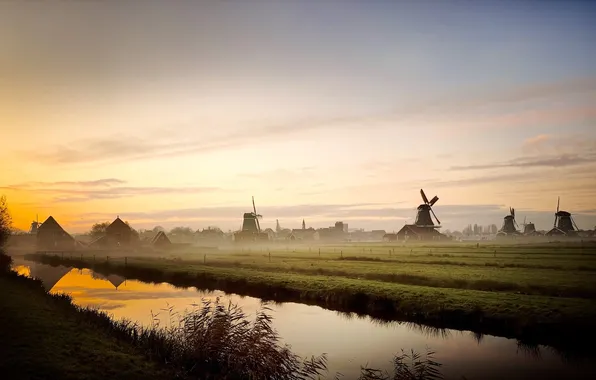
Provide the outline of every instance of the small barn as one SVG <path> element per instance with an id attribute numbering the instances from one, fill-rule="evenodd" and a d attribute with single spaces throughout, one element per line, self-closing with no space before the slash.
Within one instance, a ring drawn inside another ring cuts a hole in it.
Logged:
<path id="1" fill-rule="evenodd" d="M 106 245 L 113 246 L 130 246 L 133 242 L 133 233 L 132 228 L 118 217 L 106 228 Z"/>
<path id="2" fill-rule="evenodd" d="M 154 237 L 151 241 L 151 245 L 159 248 L 168 247 L 172 245 L 171 241 L 163 231 L 159 231 Z"/>
<path id="3" fill-rule="evenodd" d="M 401 241 L 414 240 L 423 240 L 427 241 L 440 240 L 448 240 L 447 236 L 442 234 L 434 228 L 430 227 L 422 227 L 414 224 L 412 225 L 404 225 L 397 233 L 397 239 Z"/>
<path id="4" fill-rule="evenodd" d="M 49 216 L 38 228 L 36 238 L 37 250 L 74 250 L 76 246 L 75 239 L 63 229 L 53 217 Z"/>
<path id="5" fill-rule="evenodd" d="M 395 233 L 385 233 L 382 238 L 383 241 L 396 241 L 397 239 L 397 234 Z"/>

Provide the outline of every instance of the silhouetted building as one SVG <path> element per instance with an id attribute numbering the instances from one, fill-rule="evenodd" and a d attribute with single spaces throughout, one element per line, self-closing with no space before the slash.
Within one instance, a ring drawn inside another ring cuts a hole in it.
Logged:
<path id="1" fill-rule="evenodd" d="M 62 228 L 52 216 L 50 216 L 39 226 L 37 230 L 36 244 L 38 250 L 73 250 L 76 246 L 75 239 Z"/>
<path id="2" fill-rule="evenodd" d="M 433 227 L 419 226 L 415 225 L 406 225 L 401 228 L 397 233 L 397 240 L 402 240 L 406 241 L 411 240 L 446 240 L 449 238 L 447 236 L 442 234 Z"/>
<path id="3" fill-rule="evenodd" d="M 347 225 L 340 221 L 337 221 L 333 227 L 318 229 L 317 231 L 319 234 L 319 239 L 321 240 L 344 241 L 347 236 Z"/>
<path id="4" fill-rule="evenodd" d="M 134 234 L 131 227 L 123 221 L 118 217 L 106 228 L 106 244 L 109 246 L 130 246 L 133 242 L 133 238 Z"/>
<path id="5" fill-rule="evenodd" d="M 151 241 L 151 245 L 158 248 L 163 248 L 171 246 L 171 241 L 163 231 L 159 231 L 154 237 Z"/>
<path id="6" fill-rule="evenodd" d="M 313 228 L 311 227 L 312 228 L 293 229 L 291 233 L 286 237 L 290 240 L 295 240 L 310 241 L 317 240 L 319 239 L 319 235 L 317 231 Z"/>

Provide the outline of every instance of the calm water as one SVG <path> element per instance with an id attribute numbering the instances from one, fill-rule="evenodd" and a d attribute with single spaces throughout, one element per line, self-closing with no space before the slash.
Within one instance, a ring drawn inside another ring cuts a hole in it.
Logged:
<path id="1" fill-rule="evenodd" d="M 531 352 L 518 346 L 515 340 L 490 336 L 476 337 L 474 333 L 451 330 L 436 330 L 403 323 L 380 324 L 369 318 L 352 317 L 315 306 L 292 303 L 279 304 L 267 304 L 272 310 L 274 326 L 284 341 L 292 346 L 294 352 L 302 356 L 328 354 L 330 377 L 336 372 L 344 373 L 344 379 L 354 379 L 358 377 L 361 365 L 390 370 L 392 355 L 402 349 L 423 352 L 427 346 L 437 352 L 436 360 L 443 364 L 442 373 L 449 379 L 461 379 L 464 375 L 468 380 L 485 379 L 589 379 L 596 374 L 594 360 L 567 363 L 547 347 L 541 347 Z M 105 277 L 88 269 L 82 270 L 51 266 L 15 259 L 14 267 L 21 273 L 40 278 L 52 293 L 66 292 L 72 296 L 75 303 L 82 306 L 95 306 L 112 314 L 114 318 L 125 318 L 145 324 L 151 323 L 152 315 L 157 313 L 162 324 L 169 320 L 168 313 L 164 309 L 170 306 L 180 312 L 190 308 L 202 298 L 213 299 L 219 296 L 225 303 L 229 300 L 241 306 L 246 313 L 253 315 L 263 304 L 259 299 L 216 292 L 208 293 L 193 288 L 181 289 L 165 283 L 156 285 L 130 280 L 114 275 Z"/>

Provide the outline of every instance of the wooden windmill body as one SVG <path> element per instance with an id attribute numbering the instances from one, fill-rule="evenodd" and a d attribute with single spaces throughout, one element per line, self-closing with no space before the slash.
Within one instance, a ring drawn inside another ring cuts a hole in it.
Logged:
<path id="1" fill-rule="evenodd" d="M 260 226 L 259 219 L 261 219 L 263 215 L 258 214 L 256 208 L 253 195 L 252 200 L 253 208 L 253 212 L 245 213 L 243 215 L 243 221 L 242 225 L 241 230 L 234 234 L 234 239 L 236 242 L 255 241 L 269 240 L 269 234 L 262 232 Z"/>
<path id="2" fill-rule="evenodd" d="M 429 201 L 424 192 L 421 188 L 420 193 L 423 201 L 424 202 L 417 207 L 417 214 L 414 224 L 406 224 L 401 230 L 397 232 L 397 240 L 442 240 L 447 239 L 447 236 L 440 233 L 437 229 L 441 228 L 439 220 L 432 209 L 432 207 L 439 199 L 436 195 Z M 437 222 L 437 224 L 434 223 L 432 215 Z"/>
<path id="3" fill-rule="evenodd" d="M 515 209 L 510 207 L 510 213 L 504 217 L 503 225 L 501 229 L 497 232 L 497 237 L 512 237 L 517 236 L 522 234 L 518 231 L 517 227 L 517 223 L 515 219 Z"/>
<path id="4" fill-rule="evenodd" d="M 565 211 L 561 211 L 559 207 L 560 205 L 560 196 L 557 203 L 557 209 L 555 213 L 553 228 L 545 234 L 548 236 L 563 236 L 574 237 L 578 235 L 579 228 L 578 228 L 573 219 L 571 213 Z"/>

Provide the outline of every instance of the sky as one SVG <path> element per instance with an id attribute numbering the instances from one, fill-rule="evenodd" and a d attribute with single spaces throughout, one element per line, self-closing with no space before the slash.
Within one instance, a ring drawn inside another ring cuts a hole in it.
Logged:
<path id="1" fill-rule="evenodd" d="M 422 187 L 430 198 L 436 194 L 440 199 L 434 208 L 443 228 L 460 229 L 470 223 L 501 225 L 509 207 L 515 207 L 519 224 L 525 217 L 540 229 L 551 228 L 559 195 L 562 209 L 572 212 L 580 229 L 596 227 L 596 23 L 596 3 L 587 1 L 289 1 L 102 1 L 0 2 L 0 171 L 0 194 L 5 194 L 17 228 L 26 229 L 37 216 L 41 222 L 51 215 L 69 232 L 87 232 L 93 223 L 122 218 L 136 228 L 187 226 L 199 229 L 213 224 L 225 229 L 240 229 L 242 213 L 251 211 L 253 195 L 264 227 L 274 227 L 278 218 L 282 227 L 299 228 L 304 218 L 307 226 L 326 227 L 341 219 L 354 228 L 397 230 L 414 219 Z"/>

